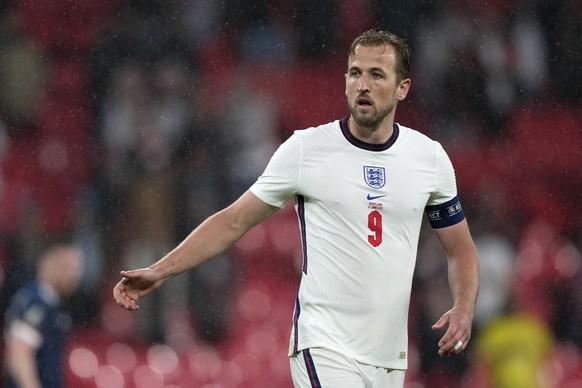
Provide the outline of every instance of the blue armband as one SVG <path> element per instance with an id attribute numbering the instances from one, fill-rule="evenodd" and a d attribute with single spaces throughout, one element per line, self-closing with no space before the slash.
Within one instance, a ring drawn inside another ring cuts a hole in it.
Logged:
<path id="1" fill-rule="evenodd" d="M 454 197 L 454 198 L 444 203 L 425 207 L 425 213 L 431 226 L 436 229 L 454 225 L 460 222 L 465 218 L 463 210 L 458 197 Z"/>

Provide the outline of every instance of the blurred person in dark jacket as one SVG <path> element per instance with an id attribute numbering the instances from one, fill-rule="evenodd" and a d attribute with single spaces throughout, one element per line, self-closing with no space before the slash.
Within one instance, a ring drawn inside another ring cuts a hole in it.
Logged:
<path id="1" fill-rule="evenodd" d="M 80 250 L 76 247 L 66 243 L 57 243 L 47 248 L 40 256 L 38 260 L 35 279 L 20 289 L 13 297 L 5 317 L 5 349 L 6 387 L 33 388 L 57 388 L 64 387 L 64 376 L 62 364 L 66 348 L 67 334 L 71 326 L 71 319 L 61 303 L 62 298 L 71 294 L 77 289 L 81 276 L 82 259 Z"/>

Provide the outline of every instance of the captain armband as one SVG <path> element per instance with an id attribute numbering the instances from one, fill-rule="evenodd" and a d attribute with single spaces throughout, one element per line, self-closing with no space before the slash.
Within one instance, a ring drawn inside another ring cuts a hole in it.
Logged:
<path id="1" fill-rule="evenodd" d="M 465 218 L 463 210 L 458 197 L 454 197 L 454 198 L 442 204 L 427 206 L 425 208 L 425 213 L 432 228 L 438 229 L 454 225 L 460 222 Z"/>

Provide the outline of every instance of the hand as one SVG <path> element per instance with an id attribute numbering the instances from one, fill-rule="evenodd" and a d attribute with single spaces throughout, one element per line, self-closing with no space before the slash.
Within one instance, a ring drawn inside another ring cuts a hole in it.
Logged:
<path id="1" fill-rule="evenodd" d="M 433 330 L 440 330 L 446 327 L 447 329 L 438 344 L 439 348 L 438 352 L 440 356 L 454 356 L 466 349 L 471 337 L 471 330 L 472 320 L 468 312 L 461 309 L 454 308 L 444 313 L 440 318 L 432 327 Z"/>
<path id="2" fill-rule="evenodd" d="M 141 298 L 147 295 L 156 289 L 159 288 L 163 281 L 158 279 L 155 271 L 149 268 L 147 268 L 129 271 L 121 271 L 122 280 L 117 283 L 113 290 L 113 295 L 116 302 L 120 307 L 129 310 L 138 310 L 139 308 L 137 301 Z"/>

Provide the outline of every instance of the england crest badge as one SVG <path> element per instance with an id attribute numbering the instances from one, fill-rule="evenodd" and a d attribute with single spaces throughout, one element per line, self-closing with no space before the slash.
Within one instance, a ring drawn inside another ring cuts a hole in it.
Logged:
<path id="1" fill-rule="evenodd" d="M 383 167 L 368 166 L 364 166 L 364 178 L 367 185 L 372 188 L 377 189 L 381 188 L 385 185 L 386 181 L 385 168 Z"/>

